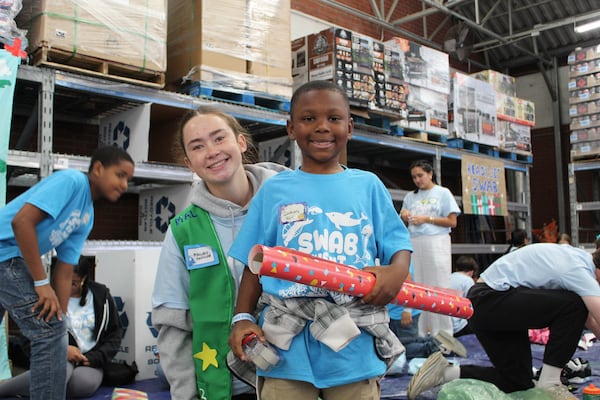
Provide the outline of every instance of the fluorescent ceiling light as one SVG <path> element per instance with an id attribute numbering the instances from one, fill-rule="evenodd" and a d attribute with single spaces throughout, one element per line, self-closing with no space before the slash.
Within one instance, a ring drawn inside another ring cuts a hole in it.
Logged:
<path id="1" fill-rule="evenodd" d="M 575 24 L 574 30 L 578 33 L 582 33 L 590 31 L 596 29 L 600 28 L 600 19 L 599 19 L 597 20 L 596 20 L 579 25 Z"/>

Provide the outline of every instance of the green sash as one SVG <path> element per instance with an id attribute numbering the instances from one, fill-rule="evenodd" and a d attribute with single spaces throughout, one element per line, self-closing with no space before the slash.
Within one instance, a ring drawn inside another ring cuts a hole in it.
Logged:
<path id="1" fill-rule="evenodd" d="M 231 375 L 226 363 L 226 357 L 229 350 L 228 340 L 234 306 L 235 290 L 233 279 L 210 216 L 206 211 L 192 204 L 171 220 L 170 226 L 190 272 L 190 310 L 193 323 L 193 339 L 192 346 L 198 391 L 200 399 L 213 400 L 228 400 L 232 398 Z M 189 269 L 192 264 L 200 264 L 199 268 Z"/>

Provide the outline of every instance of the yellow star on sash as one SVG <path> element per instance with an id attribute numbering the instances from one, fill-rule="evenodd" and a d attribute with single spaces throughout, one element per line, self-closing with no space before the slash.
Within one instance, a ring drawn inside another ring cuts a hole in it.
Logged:
<path id="1" fill-rule="evenodd" d="M 217 355 L 217 350 L 210 348 L 207 343 L 203 342 L 202 347 L 202 351 L 195 354 L 193 357 L 202 360 L 202 371 L 204 371 L 211 365 L 217 368 L 219 367 L 216 357 Z"/>

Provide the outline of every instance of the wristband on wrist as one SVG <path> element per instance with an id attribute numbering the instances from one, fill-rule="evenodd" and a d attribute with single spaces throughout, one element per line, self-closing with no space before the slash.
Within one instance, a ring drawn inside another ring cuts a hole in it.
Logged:
<path id="1" fill-rule="evenodd" d="M 434 218 L 435 217 L 431 216 L 429 218 L 429 223 L 432 224 L 434 223 Z"/>
<path id="2" fill-rule="evenodd" d="M 238 313 L 233 316 L 231 323 L 231 325 L 233 325 L 238 322 L 243 320 L 247 320 L 252 322 L 252 323 L 256 324 L 256 320 L 252 314 L 248 313 Z"/>
<path id="3" fill-rule="evenodd" d="M 34 281 L 34 287 L 38 287 L 43 286 L 49 284 L 49 280 L 48 278 L 44 278 L 46 279 Z"/>

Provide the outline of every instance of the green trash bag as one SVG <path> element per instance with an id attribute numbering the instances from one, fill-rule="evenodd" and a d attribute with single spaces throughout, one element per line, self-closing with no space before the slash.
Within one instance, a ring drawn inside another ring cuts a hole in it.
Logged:
<path id="1" fill-rule="evenodd" d="M 553 400 L 544 390 L 535 388 L 523 391 L 515 392 L 508 394 L 504 393 L 494 385 L 490 383 L 473 379 L 459 379 L 447 383 L 442 386 L 438 394 L 437 400 Z"/>

